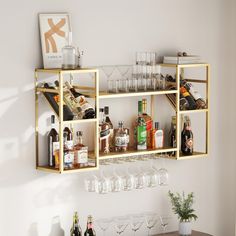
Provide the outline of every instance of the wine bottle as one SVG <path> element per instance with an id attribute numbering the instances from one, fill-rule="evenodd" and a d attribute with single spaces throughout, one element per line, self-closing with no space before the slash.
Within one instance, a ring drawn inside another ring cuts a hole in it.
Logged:
<path id="1" fill-rule="evenodd" d="M 59 137 L 58 133 L 55 128 L 55 117 L 53 114 L 51 117 L 51 129 L 49 133 L 48 134 L 48 163 L 50 167 L 58 167 L 59 165 Z"/>
<path id="2" fill-rule="evenodd" d="M 190 111 L 191 110 L 195 110 L 197 108 L 196 103 L 194 99 L 190 94 L 185 87 L 182 86 L 180 89 L 180 92 L 184 98 L 188 101 Z"/>
<path id="3" fill-rule="evenodd" d="M 84 236 L 96 236 L 96 233 L 93 227 L 93 219 L 91 215 L 88 216 L 88 217 L 86 230 L 84 234 Z"/>
<path id="4" fill-rule="evenodd" d="M 77 212 L 76 211 L 73 217 L 73 224 L 71 228 L 70 235 L 71 236 L 82 236 L 82 232 L 81 228 L 79 224 L 79 221 Z"/>
<path id="5" fill-rule="evenodd" d="M 191 125 L 190 118 L 187 116 L 185 116 L 184 119 L 184 125 L 183 130 L 181 134 L 181 150 L 184 156 L 185 155 L 192 155 L 193 153 L 193 133 L 191 129 Z"/>
<path id="6" fill-rule="evenodd" d="M 54 93 L 48 92 L 43 92 L 43 94 L 53 109 L 55 113 L 59 116 L 59 95 Z M 68 106 L 63 103 L 63 120 L 73 120 L 74 116 L 72 112 L 71 111 Z M 55 89 L 55 87 L 51 86 L 47 83 L 44 83 L 44 88 L 53 89 Z"/>

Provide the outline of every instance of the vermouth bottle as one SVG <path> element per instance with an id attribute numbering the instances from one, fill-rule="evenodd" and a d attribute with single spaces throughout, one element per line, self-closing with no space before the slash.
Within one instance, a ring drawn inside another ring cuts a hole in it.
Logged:
<path id="1" fill-rule="evenodd" d="M 187 116 L 185 116 L 184 119 L 184 125 L 183 130 L 181 134 L 181 150 L 184 156 L 185 155 L 192 155 L 193 153 L 193 133 L 191 129 L 191 125 L 190 118 Z"/>
<path id="2" fill-rule="evenodd" d="M 49 133 L 48 134 L 48 163 L 50 167 L 58 167 L 59 165 L 59 137 L 58 133 L 55 128 L 55 117 L 53 114 L 51 117 L 51 129 Z"/>
<path id="3" fill-rule="evenodd" d="M 96 233 L 93 226 L 93 219 L 91 215 L 89 215 L 87 221 L 87 225 L 86 230 L 84 234 L 84 236 L 96 236 Z"/>
<path id="4" fill-rule="evenodd" d="M 65 85 L 67 88 L 71 93 L 75 97 L 79 104 L 81 115 L 82 118 L 85 119 L 90 119 L 95 117 L 95 111 L 91 105 L 88 102 L 82 94 L 78 93 L 70 83 L 66 82 L 65 81 Z"/>
<path id="5" fill-rule="evenodd" d="M 43 92 L 43 94 L 51 106 L 52 108 L 59 117 L 59 95 L 54 93 L 48 92 Z M 67 105 L 62 100 L 63 104 L 63 120 L 73 120 L 74 116 L 73 114 Z M 52 86 L 47 83 L 44 83 L 44 88 L 53 89 L 55 89 L 56 88 Z"/>
<path id="6" fill-rule="evenodd" d="M 79 220 L 77 212 L 76 211 L 73 217 L 73 224 L 71 228 L 70 235 L 71 236 L 82 236 L 82 232 L 81 228 L 79 224 Z"/>
<path id="7" fill-rule="evenodd" d="M 100 152 L 104 153 L 108 153 L 110 152 L 109 147 L 109 141 L 110 131 L 110 127 L 108 123 L 106 123 L 104 115 L 104 109 L 102 108 L 101 107 L 99 111 L 100 113 L 100 122 L 99 126 L 100 138 Z"/>

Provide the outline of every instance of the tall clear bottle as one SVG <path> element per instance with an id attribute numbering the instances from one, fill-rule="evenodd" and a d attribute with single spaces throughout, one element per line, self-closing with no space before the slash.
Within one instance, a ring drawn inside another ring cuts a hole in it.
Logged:
<path id="1" fill-rule="evenodd" d="M 126 130 L 125 130 L 123 125 L 124 123 L 123 121 L 119 121 L 118 124 L 118 130 L 116 131 L 115 138 L 115 151 L 120 152 L 122 152 L 127 151 L 129 142 L 129 136 Z"/>
<path id="2" fill-rule="evenodd" d="M 110 152 L 109 143 L 110 132 L 110 128 L 109 124 L 105 121 L 104 110 L 103 108 L 100 108 L 99 112 L 100 118 L 99 128 L 100 136 L 100 152 L 104 153 L 108 153 Z"/>
<path id="3" fill-rule="evenodd" d="M 62 48 L 62 69 L 75 69 L 77 67 L 76 58 L 77 51 L 75 47 L 72 44 L 72 32 L 69 32 L 66 36 L 66 43 L 67 45 Z"/>
<path id="4" fill-rule="evenodd" d="M 82 236 L 82 231 L 80 226 L 79 223 L 78 213 L 76 211 L 73 217 L 73 224 L 71 228 L 70 235 L 71 236 Z"/>
<path id="5" fill-rule="evenodd" d="M 53 114 L 51 117 L 51 129 L 49 133 L 48 134 L 48 163 L 50 167 L 58 167 L 59 165 L 59 147 L 60 149 L 59 142 L 59 136 L 57 130 L 56 132 L 55 123 L 55 117 Z"/>
<path id="6" fill-rule="evenodd" d="M 87 225 L 86 230 L 84 234 L 84 236 L 96 236 L 96 233 L 94 229 L 93 223 L 93 219 L 91 215 L 89 215 L 87 221 Z"/>

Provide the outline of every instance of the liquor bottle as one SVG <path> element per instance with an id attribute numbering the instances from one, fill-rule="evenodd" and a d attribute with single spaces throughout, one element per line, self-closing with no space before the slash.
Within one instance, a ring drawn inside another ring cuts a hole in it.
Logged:
<path id="1" fill-rule="evenodd" d="M 63 98 L 66 104 L 70 109 L 73 113 L 74 114 L 74 118 L 78 119 L 82 119 L 83 118 L 82 115 L 82 110 L 79 103 L 70 90 L 65 86 L 63 86 Z M 54 82 L 57 87 L 59 87 L 59 81 L 56 81 Z"/>
<path id="2" fill-rule="evenodd" d="M 115 151 L 120 152 L 122 152 L 127 151 L 129 140 L 129 136 L 124 128 L 123 124 L 125 123 L 123 121 L 119 121 L 118 124 L 118 129 L 115 135 Z"/>
<path id="3" fill-rule="evenodd" d="M 91 105 L 88 102 L 82 94 L 77 92 L 73 86 L 70 83 L 66 82 L 65 81 L 65 85 L 70 91 L 77 100 L 79 104 L 81 111 L 82 115 L 81 113 L 83 119 L 90 119 L 95 117 L 95 111 Z"/>
<path id="4" fill-rule="evenodd" d="M 59 137 L 58 133 L 55 128 L 55 117 L 53 114 L 51 117 L 51 129 L 49 133 L 48 134 L 48 163 L 50 167 L 54 167 L 58 168 L 59 164 L 59 155 L 58 153 L 60 148 L 59 143 Z"/>
<path id="5" fill-rule="evenodd" d="M 190 111 L 191 110 L 195 110 L 197 106 L 196 107 L 196 103 L 194 99 L 190 94 L 185 87 L 181 86 L 180 88 L 180 92 L 184 98 L 188 101 Z"/>
<path id="6" fill-rule="evenodd" d="M 67 143 L 68 133 L 66 132 L 63 133 L 64 143 L 64 158 L 63 156 L 64 162 L 64 169 L 71 169 L 73 167 L 74 157 L 74 153 L 73 148 L 69 147 L 68 147 Z"/>
<path id="7" fill-rule="evenodd" d="M 159 148 L 163 148 L 164 146 L 164 131 L 161 129 L 159 129 L 159 122 L 155 122 L 155 130 L 156 130 L 154 138 L 155 140 L 155 148 L 157 149 Z"/>
<path id="8" fill-rule="evenodd" d="M 190 83 L 186 81 L 182 81 L 183 85 L 186 89 L 192 96 L 194 99 L 196 103 L 197 109 L 205 109 L 207 107 L 206 103 L 202 97 L 199 93 L 195 88 L 192 83 Z"/>
<path id="9" fill-rule="evenodd" d="M 178 147 L 177 146 L 176 135 L 176 116 L 172 116 L 171 126 L 170 135 L 170 146 L 174 148 Z"/>
<path id="10" fill-rule="evenodd" d="M 72 45 L 72 32 L 69 32 L 66 39 L 67 42 L 66 43 L 67 45 L 62 48 L 62 69 L 75 69 L 77 67 L 76 62 L 76 51 L 77 51 L 75 47 L 73 46 Z"/>
<path id="11" fill-rule="evenodd" d="M 77 212 L 76 211 L 73 217 L 73 224 L 70 231 L 70 236 L 82 236 L 82 232 L 81 228 L 79 224 L 79 220 Z"/>
<path id="12" fill-rule="evenodd" d="M 51 106 L 52 108 L 59 117 L 59 95 L 54 93 L 48 92 L 43 92 L 43 94 Z M 73 114 L 67 105 L 63 102 L 63 120 L 73 120 L 74 116 Z M 55 89 L 56 88 L 52 86 L 47 83 L 44 83 L 44 88 L 53 89 Z"/>
<path id="13" fill-rule="evenodd" d="M 86 230 L 84 234 L 84 236 L 96 236 L 96 233 L 93 227 L 93 219 L 91 215 L 89 215 L 87 221 L 87 225 Z"/>
<path id="14" fill-rule="evenodd" d="M 192 155 L 193 153 L 193 134 L 191 129 L 191 125 L 190 118 L 187 116 L 185 116 L 184 119 L 184 125 L 183 130 L 181 134 L 181 150 L 184 155 Z"/>
<path id="15" fill-rule="evenodd" d="M 189 104 L 186 98 L 180 93 L 180 110 L 188 110 L 189 108 Z"/>
<path id="16" fill-rule="evenodd" d="M 151 131 L 153 123 L 153 121 L 151 117 L 151 115 L 150 117 L 147 113 L 147 101 L 146 99 L 142 99 L 142 116 L 144 119 L 146 123 L 147 140 L 147 148 L 151 148 Z"/>
<path id="17" fill-rule="evenodd" d="M 146 122 L 142 115 L 142 101 L 138 101 L 138 118 L 137 118 L 135 127 L 134 132 L 136 142 L 135 143 L 137 150 L 146 150 L 147 148 L 147 137 Z"/>
<path id="18" fill-rule="evenodd" d="M 105 122 L 104 111 L 103 107 L 102 109 L 101 107 L 99 111 L 100 113 L 100 122 L 99 126 L 100 138 L 100 152 L 104 153 L 108 153 L 110 152 L 109 147 L 109 140 L 110 132 L 110 128 L 109 124 Z"/>
<path id="19" fill-rule="evenodd" d="M 114 137 L 114 132 L 113 125 L 110 119 L 109 114 L 109 108 L 110 107 L 106 106 L 104 108 L 105 121 L 109 126 L 110 130 L 109 143 L 109 147 L 110 151 L 113 151 L 114 147 L 113 143 L 114 139 L 113 141 Z"/>
<path id="20" fill-rule="evenodd" d="M 88 165 L 88 147 L 83 144 L 82 135 L 83 137 L 83 132 L 81 131 L 76 131 L 77 141 L 75 145 L 74 146 L 74 167 L 79 168 L 84 167 Z"/>

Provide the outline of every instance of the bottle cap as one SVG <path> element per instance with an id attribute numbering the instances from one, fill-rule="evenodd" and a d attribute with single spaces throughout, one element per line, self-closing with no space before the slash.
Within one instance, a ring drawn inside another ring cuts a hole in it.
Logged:
<path id="1" fill-rule="evenodd" d="M 55 124 L 55 115 L 51 115 L 51 124 Z"/>
<path id="2" fill-rule="evenodd" d="M 99 111 L 100 112 L 104 112 L 104 108 L 100 108 Z"/>
<path id="3" fill-rule="evenodd" d="M 142 103 L 145 104 L 147 104 L 147 99 L 143 98 L 145 99 L 142 99 Z"/>
<path id="4" fill-rule="evenodd" d="M 119 121 L 118 124 L 119 127 L 122 127 L 124 123 L 124 121 Z"/>
<path id="5" fill-rule="evenodd" d="M 57 80 L 53 83 L 58 87 L 59 87 L 59 81 Z"/>
<path id="6" fill-rule="evenodd" d="M 78 136 L 82 136 L 83 134 L 83 132 L 81 131 L 77 131 L 76 134 Z"/>
<path id="7" fill-rule="evenodd" d="M 109 113 L 109 106 L 105 106 L 104 109 L 105 116 L 106 115 L 110 114 Z"/>
<path id="8" fill-rule="evenodd" d="M 155 129 L 157 129 L 158 131 L 159 127 L 159 122 L 155 122 Z"/>

